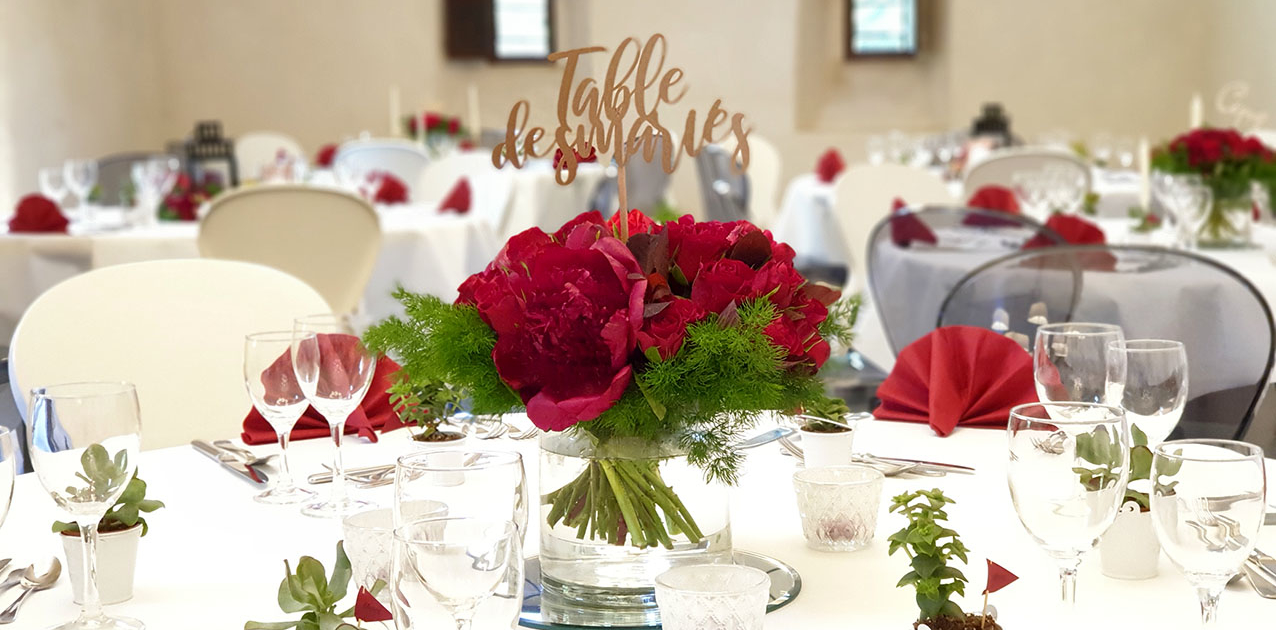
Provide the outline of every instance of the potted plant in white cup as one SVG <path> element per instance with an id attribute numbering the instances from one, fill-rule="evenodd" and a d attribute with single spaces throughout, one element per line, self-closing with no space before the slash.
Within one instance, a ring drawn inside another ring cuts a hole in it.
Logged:
<path id="1" fill-rule="evenodd" d="M 795 416 L 800 423 L 799 431 L 801 438 L 804 465 L 808 468 L 849 465 L 853 463 L 853 452 L 854 424 L 849 420 L 850 410 L 842 399 L 827 398 L 818 404 L 805 407 L 802 414 Z"/>
<path id="2" fill-rule="evenodd" d="M 390 400 L 401 421 L 406 424 L 416 424 L 421 430 L 412 436 L 413 440 L 422 444 L 439 445 L 457 445 L 465 438 L 464 432 L 448 430 L 445 426 L 450 418 L 460 410 L 463 396 L 447 384 L 423 378 L 414 378 L 399 372 L 398 378 L 389 388 Z"/>
<path id="3" fill-rule="evenodd" d="M 1128 486 L 1121 507 L 1113 524 L 1101 538 L 1098 546 L 1102 571 L 1106 576 L 1119 579 L 1149 579 L 1157 576 L 1160 549 L 1152 522 L 1149 494 L 1137 488 L 1150 489 L 1150 477 L 1153 455 L 1149 447 L 1146 434 L 1136 426 L 1131 425 L 1132 445 L 1130 449 Z M 1078 436 L 1077 453 L 1084 460 L 1100 467 L 1096 469 L 1076 468 L 1083 484 L 1092 487 L 1099 487 L 1117 475 L 1111 470 L 1119 466 L 1119 443 L 1105 433 Z"/>
<path id="4" fill-rule="evenodd" d="M 96 551 L 99 595 L 102 604 L 112 604 L 126 601 L 132 597 L 138 540 L 148 532 L 148 526 L 141 514 L 153 512 L 165 505 L 160 501 L 146 498 L 147 484 L 135 474 L 115 504 L 99 521 L 99 533 Z M 55 521 L 51 530 L 61 536 L 75 603 L 82 604 L 84 586 L 83 563 L 84 546 L 77 524 Z M 114 460 L 109 457 L 104 447 L 96 444 L 87 449 L 82 458 L 83 476 L 92 483 L 120 478 L 118 471 L 126 467 L 124 451 L 117 453 Z"/>

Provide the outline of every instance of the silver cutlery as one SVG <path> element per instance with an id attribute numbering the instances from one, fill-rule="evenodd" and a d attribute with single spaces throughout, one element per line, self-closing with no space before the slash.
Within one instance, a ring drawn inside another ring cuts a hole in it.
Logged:
<path id="1" fill-rule="evenodd" d="M 212 444 L 216 447 L 229 452 L 239 457 L 247 466 L 254 467 L 268 464 L 269 461 L 277 457 L 277 453 L 260 456 L 245 448 L 239 446 L 229 440 L 216 440 Z"/>
<path id="2" fill-rule="evenodd" d="M 13 622 L 21 605 L 33 593 L 50 588 L 57 582 L 61 573 L 61 563 L 55 557 L 50 568 L 44 575 L 36 576 L 33 565 L 25 570 L 22 576 L 21 581 L 24 590 L 12 604 L 0 614 L 0 624 L 8 624 Z"/>
<path id="3" fill-rule="evenodd" d="M 203 440 L 194 440 L 190 443 L 196 450 L 218 463 L 223 467 L 243 477 L 253 483 L 260 485 L 266 484 L 268 480 L 267 476 L 258 470 L 248 466 L 236 457 L 222 450 Z"/>
<path id="4" fill-rule="evenodd" d="M 1271 576 L 1261 569 L 1252 559 L 1248 559 L 1242 566 L 1242 571 L 1255 591 L 1262 597 L 1269 599 L 1276 599 L 1276 576 Z"/>
<path id="5" fill-rule="evenodd" d="M 794 433 L 794 429 L 786 427 L 778 427 L 746 439 L 735 445 L 735 450 L 745 450 L 758 447 L 780 439 L 788 437 Z"/>
<path id="6" fill-rule="evenodd" d="M 472 425 L 473 429 L 472 434 L 480 440 L 488 440 L 498 438 L 506 434 L 510 427 L 503 423 L 497 423 L 490 427 L 490 429 L 485 433 L 479 434 L 477 429 L 479 425 L 475 424 Z"/>
<path id="7" fill-rule="evenodd" d="M 512 440 L 519 441 L 533 438 L 539 436 L 542 431 L 534 425 L 525 430 L 520 430 L 515 426 L 509 423 L 503 423 L 510 432 L 509 435 Z"/>
<path id="8" fill-rule="evenodd" d="M 887 477 L 894 477 L 906 474 L 911 474 L 920 476 L 933 477 L 945 476 L 946 472 L 921 469 L 920 464 L 910 463 L 895 463 L 883 461 L 872 462 L 866 461 L 860 462 L 879 470 Z M 788 436 L 777 438 L 782 448 L 800 461 L 804 461 L 804 452 L 802 448 L 794 443 Z"/>
<path id="9" fill-rule="evenodd" d="M 879 461 L 895 463 L 908 463 L 917 464 L 922 467 L 940 470 L 961 474 L 975 474 L 976 470 L 974 468 L 962 465 L 939 462 L 873 455 L 865 453 L 854 454 L 857 457 L 864 457 Z"/>
<path id="10" fill-rule="evenodd" d="M 8 575 L 4 581 L 0 583 L 0 595 L 19 584 L 24 570 L 22 569 L 13 569 Z M 34 570 L 34 565 L 29 565 L 28 570 Z"/>
<path id="11" fill-rule="evenodd" d="M 387 472 L 393 472 L 395 468 L 395 464 L 387 464 L 361 468 L 346 469 L 345 474 L 348 479 L 356 479 L 367 476 L 379 474 L 383 474 Z M 324 465 L 327 471 L 313 474 L 307 477 L 307 482 L 311 484 L 319 484 L 330 483 L 332 480 L 332 472 L 329 466 Z"/>

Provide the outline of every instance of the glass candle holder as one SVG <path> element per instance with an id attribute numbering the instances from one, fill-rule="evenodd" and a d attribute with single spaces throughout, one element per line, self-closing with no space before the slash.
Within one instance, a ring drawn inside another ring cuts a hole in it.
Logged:
<path id="1" fill-rule="evenodd" d="M 794 483 L 804 535 L 810 548 L 822 551 L 853 551 L 866 547 L 874 536 L 881 497 L 884 476 L 882 472 L 871 467 L 858 465 L 803 469 L 794 473 Z"/>
<path id="2" fill-rule="evenodd" d="M 378 579 L 389 583 L 391 575 L 392 554 L 394 541 L 394 518 L 391 508 L 378 508 L 347 515 L 342 521 L 344 540 L 343 546 L 350 561 L 354 587 L 363 587 L 371 590 Z M 447 517 L 447 506 L 437 501 L 419 500 L 410 503 L 415 519 Z M 377 598 L 388 604 L 390 591 L 387 587 Z"/>
<path id="3" fill-rule="evenodd" d="M 769 599 L 770 579 L 765 572 L 755 568 L 737 565 L 705 564 L 679 567 L 660 574 L 656 579 L 655 595 L 660 611 L 662 627 L 666 630 L 761 630 Z"/>

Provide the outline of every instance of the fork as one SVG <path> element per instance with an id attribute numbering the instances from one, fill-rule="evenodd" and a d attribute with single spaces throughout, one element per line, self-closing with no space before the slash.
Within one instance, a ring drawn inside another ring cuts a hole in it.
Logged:
<path id="1" fill-rule="evenodd" d="M 540 436 L 541 430 L 534 425 L 525 430 L 520 431 L 516 426 L 508 423 L 503 423 L 511 432 L 509 435 L 511 439 L 517 441 L 524 440 Z"/>

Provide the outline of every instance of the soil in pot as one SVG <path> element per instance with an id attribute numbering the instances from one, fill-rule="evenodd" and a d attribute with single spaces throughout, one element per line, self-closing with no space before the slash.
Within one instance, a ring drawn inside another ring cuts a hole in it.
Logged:
<path id="1" fill-rule="evenodd" d="M 991 616 L 986 619 L 983 615 L 973 614 L 968 614 L 963 618 L 958 618 L 946 616 L 914 622 L 913 626 L 914 630 L 925 628 L 932 630 L 1003 630 Z"/>
<path id="2" fill-rule="evenodd" d="M 428 443 L 442 443 L 451 442 L 463 439 L 465 437 L 462 433 L 450 431 L 437 430 L 426 434 L 415 434 L 412 439 L 419 442 Z"/>

